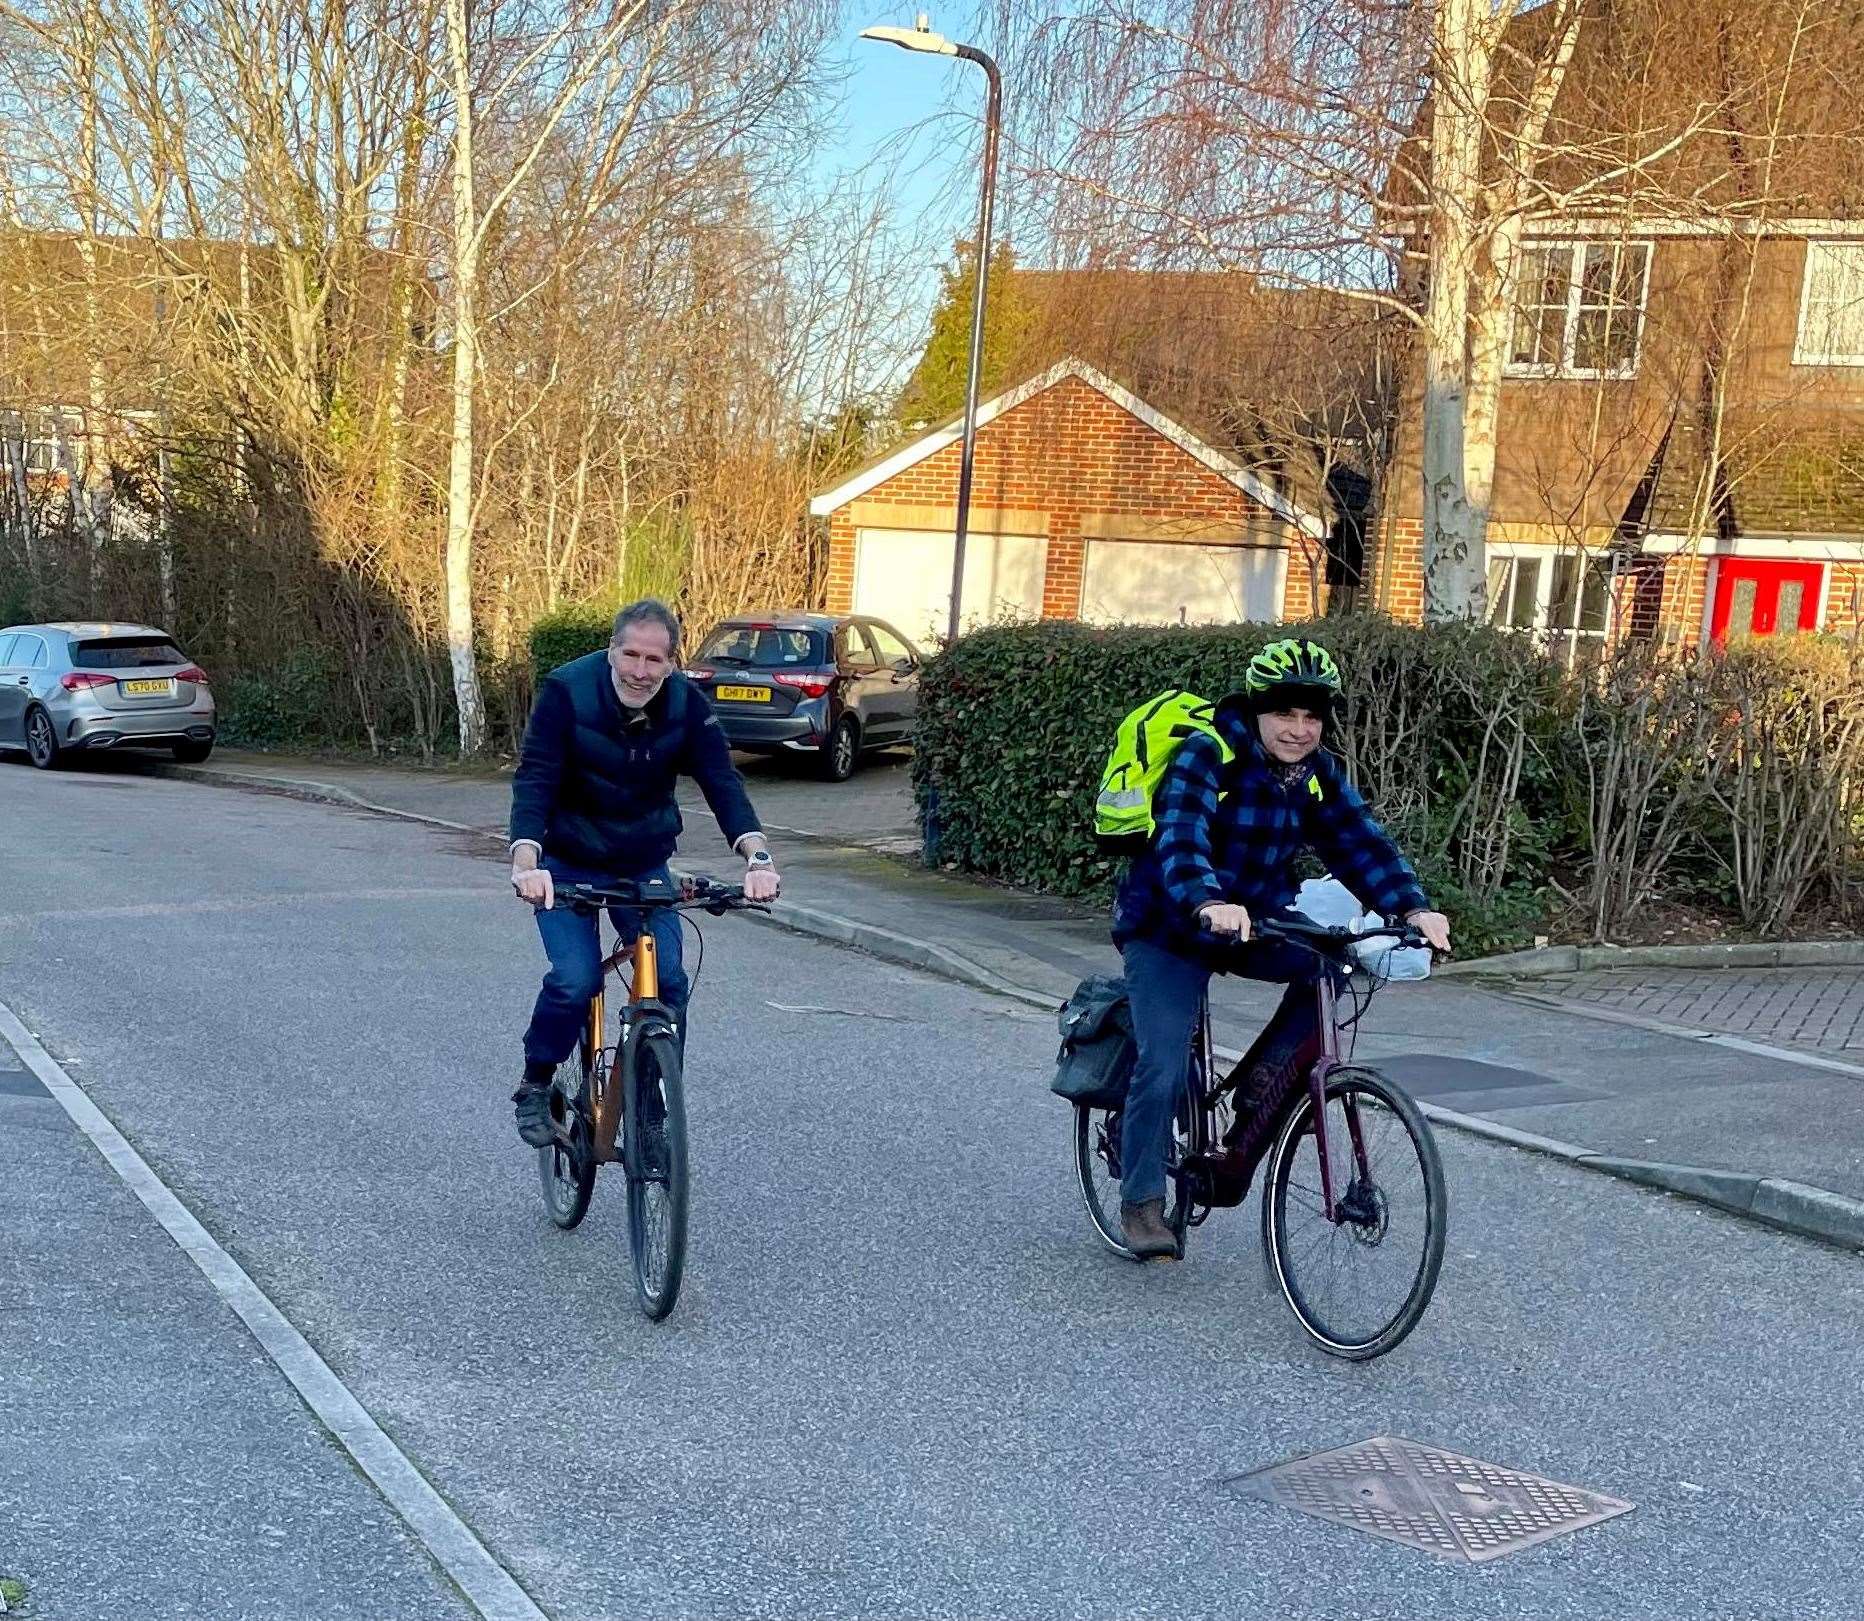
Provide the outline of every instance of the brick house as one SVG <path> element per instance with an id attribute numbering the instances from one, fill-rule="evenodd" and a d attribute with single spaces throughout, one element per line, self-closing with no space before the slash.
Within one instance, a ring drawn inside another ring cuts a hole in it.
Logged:
<path id="1" fill-rule="evenodd" d="M 1095 622 L 1197 623 L 1302 617 L 1319 609 L 1324 593 L 1326 527 L 1319 517 L 1240 462 L 1078 358 L 1070 357 L 980 403 L 962 608 L 967 623 L 1009 617 L 1079 619 Z M 948 621 L 961 425 L 954 420 L 929 430 L 816 495 L 809 510 L 829 524 L 828 608 L 875 614 L 914 638 L 930 640 Z"/>
<path id="2" fill-rule="evenodd" d="M 1489 548 L 1490 617 L 1573 646 L 1605 636 L 1659 636 L 1685 646 L 1792 629 L 1852 629 L 1864 608 L 1864 221 L 1803 219 L 1739 237 L 1671 224 L 1577 223 L 1532 228 L 1525 245 L 1500 404 Z M 1402 618 L 1421 612 L 1422 575 L 1417 410 L 1407 410 L 1367 577 L 1373 600 Z M 1743 312 L 1728 345 L 1722 408 L 1704 408 L 1705 338 L 1721 326 L 1716 305 L 1732 262 Z"/>
<path id="3" fill-rule="evenodd" d="M 1490 617 L 1577 651 L 1588 642 L 1636 635 L 1688 646 L 1792 629 L 1848 629 L 1859 625 L 1864 596 L 1864 154 L 1854 97 L 1826 71 L 1835 20 L 1791 84 L 1777 78 L 1792 52 L 1768 56 L 1766 8 L 1747 19 L 1755 83 L 1791 123 L 1771 144 L 1770 193 L 1756 199 L 1725 132 L 1688 139 L 1621 198 L 1594 170 L 1625 128 L 1684 128 L 1718 80 L 1698 51 L 1714 46 L 1714 29 L 1661 36 L 1662 50 L 1633 49 L 1639 30 L 1681 15 L 1628 0 L 1594 0 L 1558 103 L 1550 139 L 1576 153 L 1543 189 L 1591 194 L 1589 215 L 1529 218 L 1515 265 L 1499 409 L 1488 552 Z M 1366 573 L 1371 600 L 1404 618 L 1421 612 L 1420 376 L 1405 391 L 1390 473 Z M 1735 98 L 1709 122 L 1735 131 L 1761 115 Z M 1517 19 L 1524 30 L 1545 20 L 1545 8 Z M 1411 201 L 1394 178 L 1393 200 Z"/>

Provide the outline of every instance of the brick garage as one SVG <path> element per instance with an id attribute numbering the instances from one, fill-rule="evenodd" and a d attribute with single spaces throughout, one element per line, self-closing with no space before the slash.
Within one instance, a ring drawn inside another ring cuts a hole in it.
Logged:
<path id="1" fill-rule="evenodd" d="M 1297 618 L 1316 610 L 1316 583 L 1324 574 L 1323 524 L 1250 470 L 1079 360 L 1070 359 L 980 405 L 963 607 L 967 623 L 1007 616 L 1151 622 Z M 830 520 L 829 609 L 872 613 L 919 640 L 945 627 L 960 454 L 958 422 L 930 431 L 818 495 L 810 510 Z"/>

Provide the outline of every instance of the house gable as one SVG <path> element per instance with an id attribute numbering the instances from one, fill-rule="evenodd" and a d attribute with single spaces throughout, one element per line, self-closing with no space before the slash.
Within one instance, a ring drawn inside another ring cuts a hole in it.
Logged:
<path id="1" fill-rule="evenodd" d="M 1076 357 L 992 398 L 981 411 L 966 548 L 963 608 L 967 622 L 1036 615 L 1104 622 L 1197 623 L 1279 619 L 1313 613 L 1323 598 L 1326 554 L 1321 520 L 1246 468 Z M 948 614 L 962 430 L 949 422 L 879 459 L 816 496 L 811 510 L 828 520 L 827 604 L 833 611 L 872 613 L 914 638 L 942 631 Z"/>
<path id="2" fill-rule="evenodd" d="M 979 434 L 994 421 L 1072 378 L 1103 397 L 1268 512 L 1316 541 L 1327 533 L 1321 519 L 1267 485 L 1260 477 L 1078 358 L 1072 357 L 979 405 L 976 418 Z M 813 499 L 809 509 L 815 516 L 828 516 L 962 440 L 962 420 L 942 424 L 851 475 Z"/>

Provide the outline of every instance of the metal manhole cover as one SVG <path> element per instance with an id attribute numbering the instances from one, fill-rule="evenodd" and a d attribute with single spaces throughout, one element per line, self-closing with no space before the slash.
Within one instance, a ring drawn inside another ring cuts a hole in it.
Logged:
<path id="1" fill-rule="evenodd" d="M 1388 1435 L 1257 1470 L 1224 1482 L 1230 1489 L 1449 1558 L 1477 1562 L 1492 1560 L 1630 1511 L 1628 1502 Z"/>

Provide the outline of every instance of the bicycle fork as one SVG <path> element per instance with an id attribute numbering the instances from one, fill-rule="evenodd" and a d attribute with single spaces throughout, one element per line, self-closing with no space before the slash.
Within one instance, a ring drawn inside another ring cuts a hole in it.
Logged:
<path id="1" fill-rule="evenodd" d="M 1345 1221 L 1335 1192 L 1325 1105 L 1327 1087 L 1333 1075 L 1343 1067 L 1337 1054 L 1336 991 L 1331 975 L 1322 973 L 1317 986 L 1319 1025 L 1323 1050 L 1309 1070 L 1309 1088 L 1314 1117 L 1314 1134 L 1319 1161 L 1324 1217 L 1330 1224 L 1338 1225 Z M 1359 1112 L 1349 1096 L 1342 1100 L 1358 1181 L 1370 1183 L 1369 1164 Z"/>
<path id="2" fill-rule="evenodd" d="M 622 1161 L 625 1157 L 623 1085 L 632 1069 L 628 1058 L 631 1031 L 625 1011 L 622 1031 L 610 1061 L 603 1067 L 600 1060 L 606 1028 L 605 990 L 599 990 L 590 1005 L 587 1038 L 602 1074 L 593 1099 L 595 1150 L 599 1161 L 610 1163 Z M 625 949 L 632 973 L 626 1004 L 637 1009 L 643 1003 L 657 1002 L 659 995 L 657 941 L 644 926 L 631 946 Z"/>

